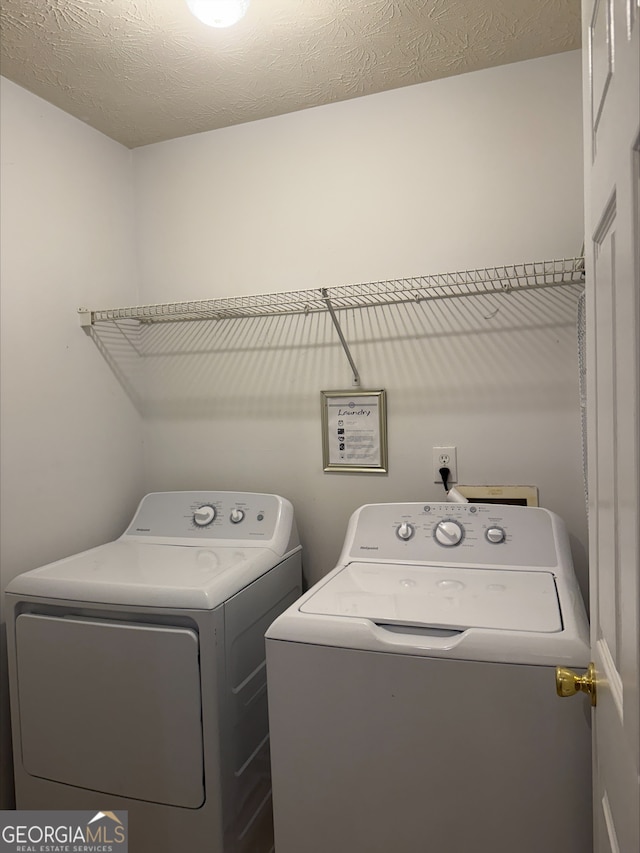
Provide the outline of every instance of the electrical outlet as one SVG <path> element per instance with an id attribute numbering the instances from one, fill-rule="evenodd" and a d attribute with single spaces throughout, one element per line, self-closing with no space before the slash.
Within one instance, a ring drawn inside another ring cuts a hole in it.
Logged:
<path id="1" fill-rule="evenodd" d="M 445 467 L 449 468 L 450 474 L 448 480 L 449 485 L 458 482 L 457 473 L 457 449 L 454 445 L 447 447 L 433 447 L 433 478 L 434 483 L 442 484 L 442 479 L 439 472 L 440 468 Z"/>

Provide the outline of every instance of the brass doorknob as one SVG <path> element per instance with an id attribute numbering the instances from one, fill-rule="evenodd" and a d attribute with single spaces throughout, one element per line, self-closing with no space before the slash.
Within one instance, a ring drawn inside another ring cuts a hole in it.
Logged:
<path id="1" fill-rule="evenodd" d="M 594 663 L 592 661 L 584 675 L 579 675 L 571 669 L 560 667 L 556 667 L 556 691 L 558 696 L 562 698 L 572 696 L 579 692 L 583 692 L 589 694 L 591 698 L 591 705 L 596 706 L 597 699 L 596 688 L 596 679 Z"/>

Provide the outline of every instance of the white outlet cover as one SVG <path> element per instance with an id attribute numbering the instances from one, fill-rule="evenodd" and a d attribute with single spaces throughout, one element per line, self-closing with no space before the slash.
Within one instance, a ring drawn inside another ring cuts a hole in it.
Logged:
<path id="1" fill-rule="evenodd" d="M 448 467 L 450 472 L 448 483 L 450 485 L 458 482 L 457 471 L 457 450 L 456 446 L 437 446 L 432 448 L 433 454 L 432 460 L 433 482 L 442 485 L 442 480 L 438 470 L 442 467 Z M 441 456 L 448 456 L 449 462 L 444 465 L 441 461 Z"/>

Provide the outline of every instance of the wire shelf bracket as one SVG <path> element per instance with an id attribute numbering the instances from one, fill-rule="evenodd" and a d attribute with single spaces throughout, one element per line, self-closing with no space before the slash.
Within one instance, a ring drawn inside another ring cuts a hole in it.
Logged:
<path id="1" fill-rule="evenodd" d="M 360 376 L 343 333 L 338 319 L 328 294 L 327 289 L 321 289 L 322 296 L 335 328 L 344 351 L 353 373 L 353 386 L 360 386 Z"/>

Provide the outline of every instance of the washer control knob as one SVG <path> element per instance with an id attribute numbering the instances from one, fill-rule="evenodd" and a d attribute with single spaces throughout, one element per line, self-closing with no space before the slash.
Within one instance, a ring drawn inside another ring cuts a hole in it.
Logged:
<path id="1" fill-rule="evenodd" d="M 210 505 L 204 505 L 195 510 L 193 517 L 193 522 L 198 527 L 206 527 L 216 518 L 216 509 Z"/>
<path id="2" fill-rule="evenodd" d="M 245 513 L 242 509 L 235 508 L 231 510 L 230 516 L 230 520 L 233 524 L 237 524 L 241 522 L 245 517 Z"/>
<path id="3" fill-rule="evenodd" d="M 459 544 L 463 537 L 464 532 L 462 527 L 458 522 L 451 520 L 445 520 L 439 522 L 436 527 L 434 535 L 437 542 L 446 547 L 450 547 Z"/>
<path id="4" fill-rule="evenodd" d="M 402 522 L 398 527 L 396 531 L 396 535 L 401 539 L 407 541 L 412 538 L 415 532 L 415 527 L 411 524 L 406 522 Z"/>
<path id="5" fill-rule="evenodd" d="M 498 544 L 504 542 L 506 537 L 505 531 L 500 527 L 494 527 L 487 528 L 486 537 L 489 542 L 494 544 Z"/>

